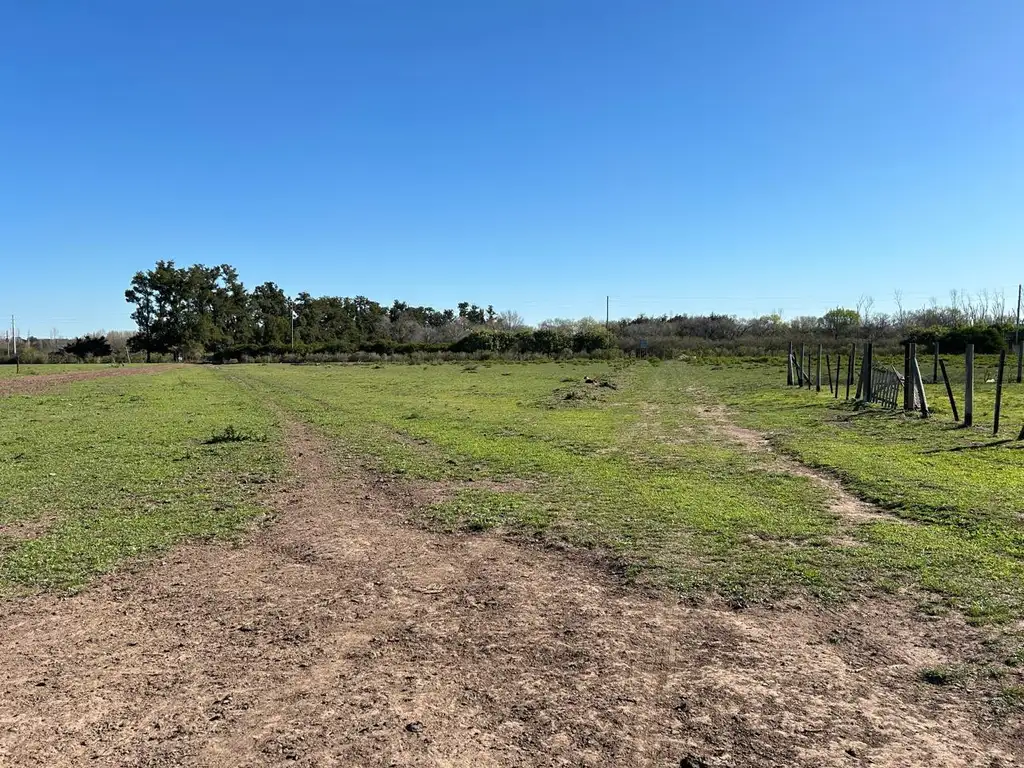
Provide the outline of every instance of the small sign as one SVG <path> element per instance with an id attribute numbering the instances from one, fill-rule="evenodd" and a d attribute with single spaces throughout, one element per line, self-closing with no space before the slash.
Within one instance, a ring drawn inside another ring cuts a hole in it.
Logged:
<path id="1" fill-rule="evenodd" d="M 640 342 L 640 349 L 644 350 L 648 349 L 648 340 L 646 339 L 641 339 Z"/>

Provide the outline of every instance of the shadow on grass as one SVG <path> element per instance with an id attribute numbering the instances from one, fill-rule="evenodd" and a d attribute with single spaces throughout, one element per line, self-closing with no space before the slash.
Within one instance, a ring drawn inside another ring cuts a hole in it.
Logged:
<path id="1" fill-rule="evenodd" d="M 968 445 L 943 448 L 935 448 L 922 451 L 922 454 L 933 454 L 951 452 L 961 452 L 965 451 L 992 448 L 1015 442 L 1013 439 L 1006 438 L 983 443 L 973 443 Z M 1023 445 L 1018 447 L 1024 447 Z"/>

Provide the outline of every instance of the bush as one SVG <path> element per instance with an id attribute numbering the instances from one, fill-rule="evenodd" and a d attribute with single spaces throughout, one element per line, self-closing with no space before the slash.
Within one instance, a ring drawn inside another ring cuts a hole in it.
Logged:
<path id="1" fill-rule="evenodd" d="M 974 344 L 976 354 L 995 354 L 1007 348 L 1007 340 L 1013 331 L 1013 327 L 1009 325 L 990 324 L 981 326 L 959 326 L 948 328 L 936 326 L 920 329 L 912 329 L 908 335 L 906 341 L 929 346 L 939 343 L 941 351 L 950 354 L 959 354 L 965 352 L 967 344 Z"/>

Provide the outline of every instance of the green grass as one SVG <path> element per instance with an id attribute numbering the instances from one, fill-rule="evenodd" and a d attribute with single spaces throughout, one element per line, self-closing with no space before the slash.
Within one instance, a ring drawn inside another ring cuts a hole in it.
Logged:
<path id="1" fill-rule="evenodd" d="M 797 589 L 832 598 L 872 591 L 924 590 L 935 595 L 930 611 L 957 609 L 976 623 L 1007 621 L 1024 615 L 1024 538 L 1019 511 L 1024 508 L 1024 476 L 1016 471 L 1024 453 L 1013 449 L 952 450 L 985 438 L 944 424 L 940 413 L 930 421 L 854 409 L 820 395 L 785 389 L 778 366 L 737 364 L 725 366 L 575 363 L 402 366 L 237 367 L 230 372 L 335 438 L 346 454 L 370 457 L 382 472 L 451 485 L 451 498 L 434 506 L 429 521 L 446 529 L 499 527 L 524 535 L 551 537 L 610 550 L 630 575 L 696 594 L 710 590 L 743 601 L 770 599 Z M 702 413 L 726 402 L 739 423 L 769 433 L 780 450 L 840 476 L 848 488 L 892 511 L 892 517 L 866 523 L 836 518 L 826 492 L 811 480 L 788 473 L 771 454 L 752 452 L 715 429 L 720 415 Z M 508 492 L 474 489 L 473 483 L 484 479 L 508 483 Z M 584 375 L 618 384 L 616 389 L 582 384 Z M 1015 390 L 1006 401 L 1024 417 L 1024 399 Z M 988 407 L 979 387 L 979 413 Z"/>
<path id="2" fill-rule="evenodd" d="M 1021 616 L 1024 610 L 1024 443 L 995 441 L 990 437 L 995 385 L 976 384 L 976 423 L 988 426 L 962 430 L 953 423 L 943 384 L 925 386 L 934 412 L 930 419 L 872 408 L 857 410 L 851 404 L 814 392 L 786 388 L 783 367 L 739 366 L 694 367 L 694 380 L 701 382 L 694 396 L 726 401 L 741 424 L 768 433 L 779 449 L 841 478 L 849 489 L 891 511 L 895 519 L 859 526 L 855 533 L 867 545 L 855 554 L 865 570 L 902 572 L 913 576 L 916 583 L 943 596 L 975 622 L 1002 621 Z M 1024 387 L 1014 384 L 1005 387 L 1003 409 L 1008 437 L 1015 437 L 1024 414 Z"/>
<path id="3" fill-rule="evenodd" d="M 172 369 L 156 375 L 100 379 L 74 384 L 63 392 L 0 399 L 0 461 L 9 471 L 0 476 L 0 588 L 22 585 L 72 587 L 134 555 L 157 550 L 189 536 L 230 536 L 260 511 L 260 484 L 281 471 L 279 409 L 320 429 L 343 454 L 411 482 L 437 484 L 445 490 L 421 521 L 442 530 L 499 528 L 513 535 L 557 539 L 606 551 L 629 577 L 696 596 L 716 592 L 742 604 L 801 591 L 832 600 L 881 591 L 913 590 L 925 614 L 940 615 L 959 610 L 973 623 L 1009 622 L 1024 617 L 1024 452 L 1013 443 L 992 445 L 982 430 L 955 429 L 940 406 L 931 420 L 855 408 L 822 395 L 787 388 L 777 363 L 710 365 L 578 361 L 521 364 L 250 366 Z M 892 512 L 868 521 L 838 518 L 822 485 L 791 473 L 773 452 L 749 450 L 720 428 L 729 419 L 768 435 L 778 450 L 841 478 L 846 488 Z M 1024 387 L 1007 386 L 1006 423 L 1024 420 Z M 979 384 L 978 421 L 991 406 L 989 390 Z M 929 384 L 929 398 L 939 407 L 938 388 Z"/>
<path id="4" fill-rule="evenodd" d="M 0 592 L 37 587 L 73 589 L 129 558 L 157 551 L 189 537 L 230 536 L 261 511 L 258 489 L 281 471 L 280 431 L 275 418 L 245 391 L 211 369 L 186 368 L 153 375 L 107 378 L 78 382 L 55 393 L 0 398 L 0 550 Z M 215 439 L 230 429 L 251 439 L 223 443 Z"/>
<path id="5" fill-rule="evenodd" d="M 294 368 L 255 366 L 234 368 L 230 374 L 251 382 L 289 410 L 335 437 L 347 454 L 372 457 L 379 469 L 414 479 L 451 483 L 455 498 L 434 508 L 433 521 L 446 528 L 500 526 L 522 534 L 550 536 L 611 550 L 633 574 L 691 592 L 710 589 L 747 600 L 779 595 L 798 584 L 827 595 L 842 590 L 842 580 L 834 577 L 847 553 L 827 543 L 838 530 L 835 518 L 826 511 L 826 500 L 810 480 L 782 472 L 770 459 L 753 455 L 713 435 L 680 386 L 681 367 L 641 365 L 612 367 L 596 362 L 464 366 L 329 366 Z M 479 492 L 468 487 L 480 478 L 513 483 L 514 492 Z M 618 384 L 618 389 L 582 384 L 585 375 Z"/>

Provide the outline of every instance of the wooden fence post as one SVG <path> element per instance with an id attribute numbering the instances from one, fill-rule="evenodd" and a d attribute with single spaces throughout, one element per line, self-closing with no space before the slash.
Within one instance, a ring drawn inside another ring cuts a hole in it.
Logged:
<path id="1" fill-rule="evenodd" d="M 947 394 L 953 414 L 954 422 L 959 423 L 959 414 L 951 386 L 951 384 L 946 370 L 944 361 L 940 360 L 940 366 Z"/>
<path id="2" fill-rule="evenodd" d="M 998 434 L 1000 418 L 1002 392 L 1006 352 L 1004 348 L 1000 353 L 996 385 L 996 394 L 994 416 L 993 433 L 994 437 Z"/>
<path id="3" fill-rule="evenodd" d="M 842 366 L 841 353 L 837 353 L 835 382 L 834 393 L 834 399 L 838 399 L 840 387 L 840 377 Z"/>
<path id="4" fill-rule="evenodd" d="M 916 355 L 914 355 L 911 360 L 913 376 L 920 407 L 922 418 L 929 418 L 929 412 L 925 393 L 923 385 L 923 381 Z M 916 345 L 911 346 L 916 348 Z"/>
<path id="5" fill-rule="evenodd" d="M 966 372 L 965 387 L 964 410 L 964 419 L 963 423 L 965 427 L 971 427 L 973 424 L 973 417 L 974 375 L 974 344 L 967 344 L 965 354 L 965 364 Z"/>
<path id="6" fill-rule="evenodd" d="M 1018 341 L 1017 350 L 1017 372 L 1016 381 L 1018 384 L 1022 383 L 1022 372 L 1024 372 L 1024 340 Z"/>
<path id="7" fill-rule="evenodd" d="M 812 350 L 808 348 L 807 353 L 807 364 L 806 368 L 807 378 L 806 382 L 808 390 L 811 390 L 813 383 L 812 375 L 811 375 L 813 355 Z"/>
<path id="8" fill-rule="evenodd" d="M 831 395 L 833 391 L 831 371 L 830 356 L 827 352 L 825 356 L 826 368 L 826 377 L 829 388 L 829 392 Z"/>
<path id="9" fill-rule="evenodd" d="M 904 340 L 903 345 L 903 414 L 910 410 L 914 407 L 910 403 L 911 392 L 913 391 L 913 382 L 910 378 L 910 342 Z"/>
<path id="10" fill-rule="evenodd" d="M 904 381 L 903 394 L 903 409 L 905 413 L 914 410 L 914 390 L 915 384 L 913 380 L 912 367 L 912 351 L 913 345 L 909 342 L 904 342 L 904 358 L 903 377 Z"/>
<path id="11" fill-rule="evenodd" d="M 805 346 L 802 342 L 800 345 L 800 352 L 799 363 L 802 371 L 804 370 L 805 360 Z M 804 382 L 802 375 L 799 381 L 798 386 L 802 388 L 804 384 Z"/>
<path id="12" fill-rule="evenodd" d="M 933 384 L 938 384 L 938 371 L 940 348 L 940 343 L 936 341 L 933 348 Z"/>
<path id="13" fill-rule="evenodd" d="M 789 341 L 788 345 L 787 368 L 787 386 L 793 386 L 793 376 L 794 370 L 793 361 L 793 343 Z"/>
<path id="14" fill-rule="evenodd" d="M 860 369 L 856 388 L 855 397 L 856 400 L 862 400 L 864 397 L 864 386 L 866 382 L 867 345 L 868 344 L 864 344 L 861 358 Z"/>
<path id="15" fill-rule="evenodd" d="M 848 402 L 850 398 L 850 390 L 853 383 L 854 373 L 856 358 L 856 343 L 851 343 L 851 351 L 848 363 L 848 372 L 847 377 L 845 398 Z"/>
<path id="16" fill-rule="evenodd" d="M 873 386 L 873 343 L 869 341 L 867 345 L 866 364 L 865 393 L 865 402 L 873 402 L 874 395 Z"/>
<path id="17" fill-rule="evenodd" d="M 821 392 L 821 368 L 823 347 L 819 343 L 816 364 L 816 380 L 815 384 L 816 388 L 816 392 Z"/>
<path id="18" fill-rule="evenodd" d="M 912 377 L 911 384 L 910 403 L 911 411 L 915 410 L 919 405 L 916 401 L 916 392 L 913 378 L 915 369 L 919 368 L 917 360 L 917 346 L 915 342 L 910 342 L 909 345 L 910 372 Z"/>

